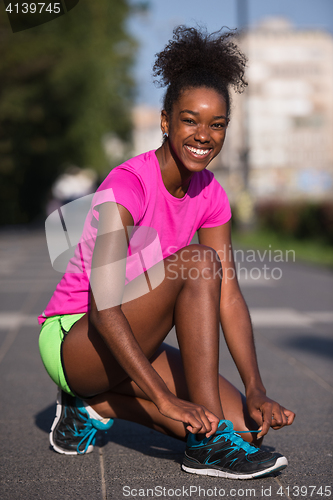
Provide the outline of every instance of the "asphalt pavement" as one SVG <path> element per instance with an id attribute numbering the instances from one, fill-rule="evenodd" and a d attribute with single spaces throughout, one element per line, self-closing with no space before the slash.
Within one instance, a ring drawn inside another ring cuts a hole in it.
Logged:
<path id="1" fill-rule="evenodd" d="M 193 499 L 216 498 L 324 499 L 332 496 L 333 358 L 333 274 L 331 270 L 294 262 L 292 253 L 279 254 L 238 252 L 238 260 L 241 285 L 252 315 L 255 331 L 257 352 L 262 376 L 269 396 L 297 413 L 293 426 L 277 431 L 270 431 L 264 442 L 264 449 L 280 451 L 289 459 L 288 469 L 267 478 L 248 481 L 241 481 L 197 476 L 184 473 L 180 467 L 185 444 L 138 425 L 124 421 L 116 421 L 106 438 L 101 439 L 93 453 L 86 456 L 71 457 L 59 455 L 49 448 L 48 433 L 54 417 L 56 388 L 47 375 L 39 357 L 37 315 L 44 309 L 61 275 L 52 269 L 43 230 L 1 231 L 0 236 L 0 394 L 1 399 L 0 428 L 0 500 L 73 500 L 96 500 L 134 498 Z M 242 384 L 223 340 L 221 340 L 220 371 L 241 389 Z M 171 332 L 167 341 L 175 343 L 175 333 Z"/>

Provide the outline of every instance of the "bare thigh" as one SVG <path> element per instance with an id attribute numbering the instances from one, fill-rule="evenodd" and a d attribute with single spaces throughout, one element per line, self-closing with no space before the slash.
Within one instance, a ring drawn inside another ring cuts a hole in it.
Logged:
<path id="1" fill-rule="evenodd" d="M 171 392 L 181 399 L 189 400 L 189 397 L 180 350 L 163 342 L 151 359 L 152 365 L 164 381 Z M 249 415 L 247 409 L 245 396 L 223 376 L 219 374 L 219 387 L 222 406 L 225 418 L 233 422 L 235 430 L 242 431 L 249 429 L 256 430 L 258 426 Z M 138 398 L 141 400 L 148 400 L 147 396 L 133 381 L 126 379 L 110 391 L 111 393 Z M 110 393 L 103 394 L 91 400 L 91 404 L 99 404 L 106 400 L 110 400 Z M 245 438 L 250 440 L 252 437 L 244 435 Z"/>
<path id="2" fill-rule="evenodd" d="M 154 282 L 155 278 L 159 279 L 161 271 L 160 266 L 165 267 L 165 278 L 161 284 L 147 293 L 144 292 L 144 287 L 148 285 L 143 274 L 125 287 L 124 300 L 121 308 L 145 356 L 149 359 L 153 356 L 174 324 L 174 318 L 175 306 L 178 296 L 185 286 L 193 288 L 193 300 L 204 304 L 205 289 L 216 285 L 206 280 L 197 281 L 190 284 L 179 274 L 174 278 L 174 271 L 170 271 L 168 265 L 174 261 L 168 259 L 156 265 L 153 272 L 149 274 L 150 281 Z M 73 391 L 85 397 L 89 397 L 109 391 L 127 378 L 127 374 L 119 364 L 86 314 L 71 329 L 64 340 L 63 349 L 63 361 L 69 385 Z M 201 246 L 193 245 L 187 252 L 201 251 Z M 192 265 L 205 267 L 206 263 L 202 261 Z M 216 307 L 218 307 L 220 296 L 216 295 Z M 212 317 L 212 313 L 208 313 L 206 323 Z M 193 311 L 185 312 L 193 316 Z M 205 306 L 201 305 L 201 310 Z"/>
<path id="3" fill-rule="evenodd" d="M 125 380 L 128 379 L 128 375 L 118 363 L 100 335 L 89 320 L 88 314 L 85 314 L 71 329 L 66 336 L 63 346 L 63 361 L 67 379 L 72 390 L 77 394 L 83 397 L 91 397 L 111 390 Z M 141 348 L 148 359 L 154 354 L 172 326 L 166 320 L 161 322 L 157 325 L 154 321 L 148 325 L 148 321 L 139 321 L 137 316 L 132 322 L 130 315 L 126 316 Z"/>

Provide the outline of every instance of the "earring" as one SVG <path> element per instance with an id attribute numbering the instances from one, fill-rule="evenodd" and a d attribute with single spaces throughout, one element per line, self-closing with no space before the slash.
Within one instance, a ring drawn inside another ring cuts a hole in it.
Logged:
<path id="1" fill-rule="evenodd" d="M 168 138 L 168 133 L 166 132 L 164 132 L 163 136 L 166 138 Z"/>

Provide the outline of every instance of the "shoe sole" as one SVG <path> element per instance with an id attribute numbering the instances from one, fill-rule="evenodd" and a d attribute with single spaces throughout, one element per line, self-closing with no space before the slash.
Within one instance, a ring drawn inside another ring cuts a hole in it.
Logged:
<path id="1" fill-rule="evenodd" d="M 263 477 L 274 472 L 280 471 L 287 467 L 288 463 L 287 459 L 284 457 L 279 457 L 276 462 L 273 466 L 267 469 L 249 474 L 238 474 L 216 469 L 198 468 L 193 468 L 186 466 L 182 463 L 182 470 L 183 470 L 189 473 L 210 476 L 234 479 L 240 479 L 242 480 Z"/>
<path id="2" fill-rule="evenodd" d="M 61 395 L 57 400 L 56 412 L 56 416 L 53 422 L 49 435 L 49 441 L 53 449 L 58 453 L 68 455 L 81 455 L 76 451 L 72 451 L 64 449 L 59 447 L 54 443 L 53 436 L 53 432 L 59 421 L 61 417 L 61 412 L 62 408 L 61 401 L 60 403 Z M 90 453 L 93 451 L 94 447 L 93 445 L 89 445 L 86 452 L 84 454 Z"/>

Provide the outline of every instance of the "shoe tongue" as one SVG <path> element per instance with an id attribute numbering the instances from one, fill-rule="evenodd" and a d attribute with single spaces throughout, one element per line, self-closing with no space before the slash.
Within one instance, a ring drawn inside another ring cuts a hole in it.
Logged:
<path id="1" fill-rule="evenodd" d="M 233 431 L 233 425 L 231 421 L 227 420 L 220 420 L 218 428 L 219 431 L 223 431 L 225 430 L 229 431 Z"/>

